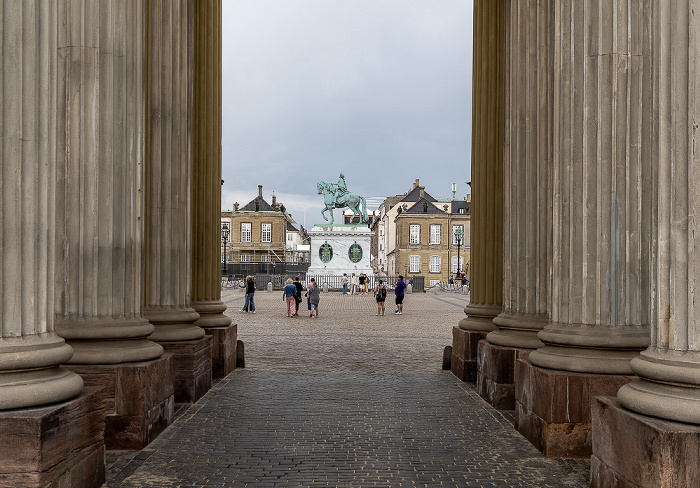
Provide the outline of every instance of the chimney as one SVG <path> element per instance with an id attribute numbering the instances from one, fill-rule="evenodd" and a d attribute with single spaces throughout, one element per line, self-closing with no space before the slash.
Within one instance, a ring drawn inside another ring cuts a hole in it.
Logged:
<path id="1" fill-rule="evenodd" d="M 258 185 L 259 193 L 259 197 L 262 198 L 263 196 L 263 187 L 262 185 Z"/>
<path id="2" fill-rule="evenodd" d="M 419 179 L 415 179 L 415 181 L 413 187 L 414 189 L 419 186 Z"/>
<path id="3" fill-rule="evenodd" d="M 273 207 L 276 206 L 276 195 L 273 194 L 272 197 L 272 205 Z"/>
<path id="4" fill-rule="evenodd" d="M 425 187 L 423 186 L 419 186 L 419 198 L 424 198 L 424 191 Z M 416 181 L 418 181 L 417 179 Z"/>
<path id="5" fill-rule="evenodd" d="M 239 205 L 239 203 L 237 202 L 235 203 L 234 204 L 234 211 L 238 211 Z"/>

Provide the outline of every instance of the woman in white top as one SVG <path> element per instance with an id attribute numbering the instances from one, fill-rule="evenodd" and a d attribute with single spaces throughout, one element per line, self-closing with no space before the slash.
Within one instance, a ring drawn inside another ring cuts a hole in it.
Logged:
<path id="1" fill-rule="evenodd" d="M 354 295 L 357 291 L 358 293 L 358 277 L 354 274 L 356 273 L 352 273 L 351 280 L 351 295 Z"/>

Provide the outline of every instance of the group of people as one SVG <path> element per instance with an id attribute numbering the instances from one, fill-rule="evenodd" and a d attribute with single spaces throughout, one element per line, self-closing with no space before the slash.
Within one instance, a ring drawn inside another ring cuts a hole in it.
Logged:
<path id="1" fill-rule="evenodd" d="M 386 285 L 382 279 L 380 279 L 375 287 L 373 291 L 377 304 L 377 316 L 381 315 L 385 315 L 385 304 L 387 293 L 387 289 Z M 394 285 L 395 302 L 397 309 L 394 313 L 399 315 L 402 314 L 404 297 L 405 295 L 406 285 L 403 280 L 403 276 L 399 275 L 399 280 Z"/>
<path id="2" fill-rule="evenodd" d="M 343 288 L 343 294 L 349 294 L 353 295 L 357 293 L 368 293 L 369 289 L 369 285 L 370 281 L 368 276 L 364 273 L 360 273 L 359 275 L 352 273 L 349 279 L 347 273 L 344 273 L 341 281 Z M 350 291 L 347 291 L 349 287 Z"/>
<path id="3" fill-rule="evenodd" d="M 293 280 L 288 278 L 284 288 L 282 298 L 286 303 L 287 317 L 297 317 L 304 290 L 300 274 Z M 308 311 L 311 318 L 317 318 L 320 300 L 320 290 L 315 278 L 311 278 L 303 296 L 307 298 Z M 246 289 L 244 305 L 240 312 L 248 312 L 255 313 L 254 295 L 255 287 L 252 276 L 246 276 L 245 283 Z M 385 314 L 385 305 L 387 294 L 387 286 L 381 278 L 373 290 L 373 293 L 377 303 L 377 316 Z M 406 285 L 403 280 L 403 276 L 399 275 L 399 279 L 394 285 L 395 302 L 397 309 L 394 313 L 398 315 L 402 314 Z M 343 293 L 347 295 L 347 274 L 343 274 Z M 368 279 L 362 283 L 367 287 Z M 353 272 L 352 279 L 357 278 Z"/>
<path id="4" fill-rule="evenodd" d="M 302 301 L 302 293 L 304 289 L 299 275 L 293 280 L 289 278 L 283 290 L 283 299 L 286 303 L 287 317 L 294 317 L 298 316 L 299 305 Z M 307 304 L 310 318 L 317 318 L 320 299 L 320 290 L 315 278 L 311 278 L 306 291 L 304 295 L 307 299 Z"/>

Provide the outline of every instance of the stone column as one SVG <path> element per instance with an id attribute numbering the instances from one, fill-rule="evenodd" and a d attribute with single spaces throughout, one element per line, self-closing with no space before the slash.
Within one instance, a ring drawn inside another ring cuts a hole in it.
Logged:
<path id="1" fill-rule="evenodd" d="M 553 81 L 552 30 L 553 2 L 546 0 L 524 0 L 508 3 L 506 19 L 506 74 L 504 168 L 505 207 L 504 218 L 503 312 L 492 321 L 498 328 L 487 335 L 487 340 L 479 343 L 477 386 L 480 395 L 494 407 L 512 410 L 514 406 L 514 371 L 516 358 L 526 357 L 529 351 L 543 345 L 536 334 L 548 324 L 549 277 L 549 252 L 551 248 L 551 201 L 549 187 L 552 159 L 552 85 Z"/>
<path id="2" fill-rule="evenodd" d="M 144 314 L 156 328 L 150 338 L 162 344 L 166 350 L 175 353 L 176 383 L 175 399 L 179 402 L 194 402 L 211 387 L 211 338 L 204 339 L 205 331 L 194 323 L 200 318 L 191 303 L 192 269 L 192 16 L 193 0 L 148 0 L 147 5 L 147 48 L 146 195 L 146 248 L 145 307 Z M 204 368 L 199 362 L 208 355 L 207 379 L 202 377 Z"/>
<path id="3" fill-rule="evenodd" d="M 696 454 L 700 448 L 700 303 L 697 298 L 700 281 L 700 234 L 697 217 L 700 206 L 700 21 L 700 0 L 680 0 L 671 2 L 653 2 L 651 8 L 653 20 L 652 38 L 653 92 L 644 99 L 645 107 L 653 113 L 654 124 L 651 149 L 656 168 L 653 194 L 655 205 L 652 220 L 652 286 L 649 291 L 651 304 L 651 345 L 631 362 L 632 371 L 640 378 L 620 388 L 616 398 L 598 397 L 594 412 L 594 447 L 591 462 L 591 487 L 620 486 L 614 482 L 623 478 L 629 487 L 656 487 L 697 486 L 700 475 Z"/>
<path id="4" fill-rule="evenodd" d="M 57 46 L 60 21 L 57 2 L 38 0 L 6 0 L 0 3 L 0 164 L 0 401 L 0 486 L 83 486 L 90 488 L 102 486 L 105 478 L 105 450 L 102 434 L 104 427 L 104 398 L 92 388 L 83 389 L 83 381 L 79 375 L 60 366 L 72 356 L 73 350 L 54 330 L 55 217 L 54 206 L 56 171 Z"/>
<path id="5" fill-rule="evenodd" d="M 55 5 L 50 2 L 18 0 L 0 2 L 0 15 L 3 21 L 0 28 L 2 75 L 0 79 L 0 112 L 2 116 L 0 147 L 2 158 L 0 173 L 0 284 L 0 409 L 19 409 L 64 401 L 76 396 L 82 391 L 83 381 L 78 375 L 59 366 L 72 357 L 73 351 L 54 331 L 54 209 L 56 141 L 56 57 L 58 13 Z"/>
<path id="6" fill-rule="evenodd" d="M 537 336 L 546 345 L 529 354 L 530 364 L 520 360 L 515 383 L 523 381 L 516 407 L 516 427 L 548 455 L 590 456 L 590 403 L 593 396 L 614 391 L 632 378 L 629 363 L 648 343 L 649 311 L 647 295 L 650 285 L 648 261 L 651 197 L 650 116 L 641 108 L 649 75 L 649 20 L 647 0 L 612 2 L 569 0 L 555 3 L 554 99 L 554 140 L 552 189 L 553 219 L 551 321 Z"/>
<path id="7" fill-rule="evenodd" d="M 221 187 L 221 77 L 221 0 L 201 0 L 194 4 L 194 17 L 193 136 L 193 177 L 192 190 L 193 218 L 192 307 L 201 315 L 196 324 L 213 337 L 213 377 L 223 377 L 235 369 L 236 355 L 237 327 L 231 325 L 231 318 L 224 314 L 226 307 L 221 300 L 220 255 Z"/>
<path id="8" fill-rule="evenodd" d="M 160 361 L 164 348 L 147 338 L 155 329 L 143 315 L 143 223 L 144 93 L 143 89 L 144 9 L 141 0 L 72 0 L 60 2 L 65 21 L 60 24 L 58 122 L 59 128 L 56 205 L 57 219 L 56 330 L 75 350 L 70 369 L 80 374 L 90 384 L 107 387 L 109 403 L 106 438 L 108 448 L 138 449 L 149 443 L 172 419 L 173 385 L 169 378 L 170 361 Z M 144 389 L 150 392 L 145 396 L 139 395 Z"/>
<path id="9" fill-rule="evenodd" d="M 476 348 L 479 340 L 484 338 L 488 332 L 494 329 L 493 318 L 501 312 L 502 297 L 503 183 L 504 77 L 504 25 L 505 1 L 476 0 L 474 4 L 473 115 L 472 156 L 472 190 L 470 260 L 470 293 L 471 303 L 464 310 L 466 315 L 453 330 L 452 372 L 464 381 L 476 381 Z"/>

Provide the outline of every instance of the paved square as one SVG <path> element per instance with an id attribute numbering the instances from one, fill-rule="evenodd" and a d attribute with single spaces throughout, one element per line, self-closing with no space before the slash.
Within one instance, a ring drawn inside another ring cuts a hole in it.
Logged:
<path id="1" fill-rule="evenodd" d="M 281 292 L 255 292 L 257 313 L 240 313 L 244 294 L 239 290 L 225 290 L 222 294 L 246 347 L 246 367 L 215 383 L 213 389 L 195 405 L 179 407 L 176 421 L 142 452 L 108 452 L 108 487 L 378 487 L 588 487 L 588 461 L 545 458 L 512 428 L 512 413 L 495 411 L 478 397 L 473 388 L 441 369 L 443 347 L 451 344 L 451 328 L 462 318 L 467 296 L 450 293 L 424 293 L 407 295 L 403 315 L 396 315 L 391 295 L 387 303 L 387 315 L 376 317 L 376 303 L 371 295 L 345 296 L 336 292 L 322 294 L 318 320 L 309 318 L 304 302 L 297 318 L 287 318 Z"/>

